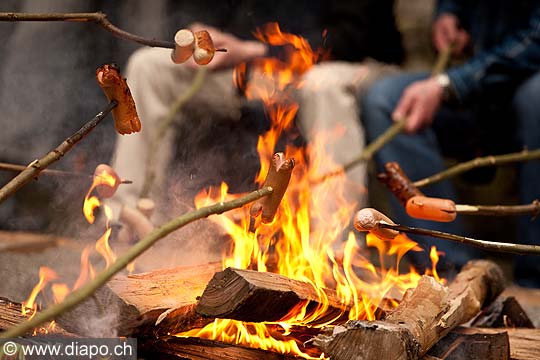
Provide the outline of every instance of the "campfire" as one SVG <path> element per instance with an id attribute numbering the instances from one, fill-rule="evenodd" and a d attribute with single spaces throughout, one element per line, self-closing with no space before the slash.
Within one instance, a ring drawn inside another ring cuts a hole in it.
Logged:
<path id="1" fill-rule="evenodd" d="M 112 229 L 108 224 L 113 215 L 102 199 L 112 196 L 123 180 L 108 166 L 99 166 L 84 200 L 83 212 L 89 224 L 94 224 L 97 207 L 107 220 L 103 234 L 96 242 L 95 248 L 87 247 L 81 254 L 81 273 L 71 286 L 53 269 L 42 267 L 39 271 L 39 282 L 23 305 L 0 300 L 0 327 L 4 329 L 40 314 L 35 298 L 48 286 L 52 287 L 53 303 L 64 303 L 77 296 L 70 307 L 54 314 L 55 320 L 32 331 L 67 336 L 92 336 L 92 329 L 72 319 L 91 317 L 99 319 L 104 307 L 115 314 L 111 327 L 117 336 L 138 337 L 140 350 L 148 354 L 156 352 L 178 358 L 201 359 L 374 359 L 452 358 L 466 347 L 477 357 L 508 359 L 511 354 L 507 331 L 458 327 L 474 318 L 504 290 L 505 280 L 499 267 L 493 262 L 482 260 L 469 262 L 452 281 L 440 277 L 436 267 L 440 256 L 445 256 L 433 246 L 425 255 L 433 265 L 422 274 L 401 261 L 408 252 L 423 250 L 402 232 L 409 231 L 378 212 L 357 213 L 357 204 L 349 202 L 345 192 L 351 189 L 344 171 L 325 176 L 321 169 L 340 168 L 321 150 L 328 137 L 325 133 L 307 147 L 281 146 L 279 140 L 292 128 L 298 108 L 293 92 L 302 85 L 302 75 L 327 55 L 323 50 L 314 50 L 302 37 L 282 32 L 276 23 L 255 32 L 256 39 L 274 46 L 283 46 L 287 51 L 286 59 L 265 58 L 254 62 L 248 70 L 245 64 L 235 69 L 235 81 L 249 99 L 262 101 L 271 124 L 271 129 L 259 137 L 257 149 L 260 157 L 260 170 L 254 180 L 259 192 L 248 194 L 230 194 L 227 184 L 201 191 L 194 199 L 199 217 L 183 218 L 164 230 L 156 229 L 132 249 L 128 257 L 115 255 L 109 243 Z M 222 262 L 136 274 L 134 259 L 154 242 L 183 224 L 214 214 L 209 219 L 225 230 L 230 239 L 230 247 L 224 252 Z M 476 324 L 482 324 L 487 316 L 504 318 L 515 326 L 528 327 L 532 325 L 517 302 L 512 306 L 493 308 L 476 319 Z M 94 251 L 104 258 L 105 270 L 96 270 L 89 258 Z M 130 275 L 113 276 L 125 267 Z M 407 198 L 423 195 L 414 189 Z M 104 287 L 94 281 L 101 278 L 108 283 Z M 354 218 L 358 232 L 349 228 Z M 412 186 L 406 178 L 404 182 L 409 192 Z M 81 293 L 88 288 L 93 298 Z"/>

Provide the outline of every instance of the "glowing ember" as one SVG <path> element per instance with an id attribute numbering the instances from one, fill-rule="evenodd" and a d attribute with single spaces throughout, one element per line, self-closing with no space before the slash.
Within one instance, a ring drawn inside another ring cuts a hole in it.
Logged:
<path id="1" fill-rule="evenodd" d="M 292 325 L 322 326 L 329 323 L 317 323 L 327 306 L 322 288 L 336 289 L 343 303 L 350 307 L 348 318 L 374 320 L 377 308 L 389 296 L 391 305 L 398 305 L 391 297 L 399 299 L 406 289 L 415 287 L 421 276 L 411 268 L 406 275 L 399 272 L 400 259 L 409 251 L 421 251 L 415 243 L 402 234 L 391 241 L 384 241 L 368 233 L 364 248 L 352 232 L 344 243 L 341 234 L 346 234 L 356 205 L 345 200 L 345 176 L 336 177 L 315 186 L 309 180 L 318 177 L 319 165 L 334 166 L 321 150 L 329 134 L 321 134 L 307 149 L 289 146 L 284 150 L 286 158 L 294 158 L 296 164 L 289 187 L 273 222 L 267 225 L 258 225 L 254 233 L 249 231 L 249 218 L 247 209 L 241 209 L 210 219 L 222 226 L 233 239 L 232 249 L 224 256 L 223 266 L 274 272 L 312 284 L 318 290 L 320 306 L 315 311 L 298 308 L 279 324 L 254 324 L 228 320 L 217 320 L 202 329 L 182 333 L 177 336 L 194 336 L 298 355 L 308 359 L 312 357 L 301 350 L 299 343 L 284 336 Z M 298 108 L 290 92 L 301 86 L 300 76 L 318 61 L 320 57 L 303 38 L 281 32 L 277 24 L 271 24 L 254 34 L 258 39 L 272 45 L 291 45 L 286 61 L 269 58 L 256 60 L 248 82 L 246 78 L 246 68 L 243 64 L 235 69 L 235 80 L 249 98 L 263 101 L 267 115 L 272 121 L 271 129 L 259 139 L 257 147 L 262 165 L 255 181 L 260 185 L 264 182 L 277 141 L 284 130 L 290 128 Z M 202 192 L 195 199 L 196 206 L 200 207 L 213 202 L 230 200 L 239 196 L 228 194 L 226 183 L 220 188 Z M 370 262 L 370 249 L 374 249 L 379 257 L 378 267 Z M 432 257 L 434 263 L 432 273 L 436 274 L 436 259 Z M 276 326 L 282 330 L 281 336 L 276 336 Z M 243 219 L 240 224 L 234 219 Z"/>

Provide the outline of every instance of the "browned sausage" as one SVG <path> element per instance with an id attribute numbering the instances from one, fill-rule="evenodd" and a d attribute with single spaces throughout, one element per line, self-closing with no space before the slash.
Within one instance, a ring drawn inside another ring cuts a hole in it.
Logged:
<path id="1" fill-rule="evenodd" d="M 116 130 L 123 135 L 141 131 L 141 123 L 137 114 L 135 103 L 132 96 L 126 81 L 121 75 L 118 68 L 114 65 L 106 64 L 96 70 L 96 79 L 107 97 L 110 101 L 115 100 L 119 103 L 112 111 Z"/>

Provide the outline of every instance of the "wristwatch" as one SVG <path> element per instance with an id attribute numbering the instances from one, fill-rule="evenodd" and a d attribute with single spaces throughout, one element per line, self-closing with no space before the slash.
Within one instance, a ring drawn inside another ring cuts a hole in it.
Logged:
<path id="1" fill-rule="evenodd" d="M 454 98 L 454 92 L 449 76 L 445 73 L 441 73 L 443 74 L 438 74 L 434 76 L 435 81 L 440 85 L 443 90 L 443 98 L 445 101 L 450 100 Z"/>

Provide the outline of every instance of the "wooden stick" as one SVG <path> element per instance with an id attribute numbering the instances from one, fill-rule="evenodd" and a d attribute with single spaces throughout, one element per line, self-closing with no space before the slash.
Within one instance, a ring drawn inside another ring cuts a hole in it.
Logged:
<path id="1" fill-rule="evenodd" d="M 540 255 L 540 246 L 536 245 L 528 245 L 488 241 L 475 239 L 428 229 L 410 227 L 388 222 L 380 219 L 387 216 L 372 208 L 364 208 L 358 212 L 354 222 L 355 228 L 359 231 L 371 231 L 372 228 L 379 229 L 389 229 L 397 231 L 434 237 L 457 242 L 473 246 L 491 251 L 513 253 L 523 255 Z M 385 233 L 390 237 L 393 233 Z M 372 213 L 366 215 L 364 212 Z"/>
<path id="2" fill-rule="evenodd" d="M 540 149 L 530 150 L 524 150 L 519 152 L 501 155 L 481 157 L 462 163 L 456 165 L 441 172 L 424 179 L 413 182 L 413 185 L 419 188 L 439 182 L 475 168 L 497 165 L 503 165 L 517 162 L 521 162 L 540 159 Z"/>
<path id="3" fill-rule="evenodd" d="M 32 179 L 37 177 L 43 170 L 53 163 L 57 161 L 69 151 L 81 140 L 93 130 L 109 113 L 112 109 L 116 107 L 118 103 L 114 99 L 106 107 L 106 108 L 96 115 L 93 119 L 88 122 L 81 128 L 57 147 L 39 160 L 36 160 L 31 163 L 21 172 L 14 178 L 0 189 L 0 204 Z"/>
<path id="4" fill-rule="evenodd" d="M 529 245 L 489 241 L 476 239 L 457 235 L 433 230 L 412 227 L 396 224 L 391 224 L 380 222 L 378 226 L 381 228 L 391 229 L 407 233 L 429 236 L 461 243 L 490 251 L 508 253 L 512 253 L 520 255 L 540 255 L 540 245 Z"/>
<path id="5" fill-rule="evenodd" d="M 92 175 L 83 173 L 53 169 L 43 169 L 40 175 L 67 177 L 79 177 L 88 178 L 101 177 L 98 175 Z M 23 171 L 28 167 L 24 165 L 8 163 L 4 162 L 0 162 L 0 170 L 4 170 L 8 171 L 19 172 Z M 132 184 L 133 181 L 125 179 L 121 179 L 119 184 Z"/>
<path id="6" fill-rule="evenodd" d="M 456 204 L 456 213 L 466 215 L 478 215 L 501 216 L 511 216 L 530 215 L 534 218 L 536 218 L 540 212 L 540 201 L 537 199 L 530 204 L 520 205 L 495 205 L 491 206 L 487 205 L 472 205 Z"/>
<path id="7" fill-rule="evenodd" d="M 447 288 L 430 277 L 423 276 L 415 289 L 408 292 L 399 306 L 382 321 L 351 321 L 344 327 L 336 327 L 333 335 L 320 335 L 315 338 L 315 344 L 334 360 L 365 359 L 417 359 L 423 355 L 440 339 L 456 327 L 468 321 L 480 311 L 483 306 L 493 300 L 504 288 L 505 281 L 502 271 L 495 263 L 484 260 L 470 261 Z"/>
<path id="8" fill-rule="evenodd" d="M 365 147 L 358 157 L 343 165 L 342 168 L 328 173 L 318 178 L 313 180 L 313 183 L 317 184 L 322 182 L 329 178 L 342 174 L 349 171 L 360 164 L 371 160 L 375 153 L 381 149 L 385 145 L 394 139 L 399 134 L 402 132 L 408 119 L 404 118 L 394 123 L 383 133 L 372 142 Z M 435 65 L 433 66 L 431 74 L 434 75 L 442 73 L 446 67 L 450 60 L 452 48 L 451 46 L 439 52 Z"/>
<path id="9" fill-rule="evenodd" d="M 311 284 L 301 281 L 291 279 L 279 274 L 246 270 L 228 268 L 223 271 L 215 274 L 200 298 L 196 308 L 197 313 L 207 317 L 231 319 L 252 322 L 284 321 L 292 315 L 293 317 L 305 305 L 308 309 L 305 319 L 309 318 L 316 309 L 324 303 L 326 310 L 309 324 L 324 323 L 341 318 L 350 308 L 350 304 L 344 304 L 334 291 L 328 289 L 316 290 Z"/>
<path id="10" fill-rule="evenodd" d="M 156 166 L 155 156 L 167 132 L 170 131 L 171 126 L 174 122 L 176 115 L 189 100 L 199 92 L 203 85 L 206 74 L 206 68 L 201 67 L 196 73 L 194 78 L 188 89 L 181 94 L 171 107 L 166 117 L 160 122 L 154 137 L 150 139 L 150 143 L 148 145 L 144 180 L 140 196 L 142 198 L 149 197 L 155 180 L 156 173 L 155 164 Z"/>
<path id="11" fill-rule="evenodd" d="M 87 13 L 24 13 L 0 12 L 0 21 L 59 21 L 82 22 L 93 22 L 99 25 L 117 37 L 151 47 L 158 47 L 174 49 L 175 45 L 174 42 L 146 38 L 130 33 L 119 28 L 114 25 L 107 19 L 107 15 L 101 12 Z"/>
<path id="12" fill-rule="evenodd" d="M 221 202 L 192 211 L 173 219 L 162 226 L 153 231 L 129 249 L 105 270 L 100 273 L 91 281 L 67 296 L 64 301 L 48 308 L 34 317 L 30 320 L 8 330 L 0 334 L 0 338 L 8 338 L 21 336 L 32 329 L 59 316 L 82 302 L 93 295 L 95 291 L 104 285 L 116 274 L 121 271 L 130 263 L 143 253 L 160 239 L 166 236 L 176 230 L 192 222 L 209 216 L 213 214 L 219 214 L 237 208 L 241 207 L 262 197 L 270 195 L 274 190 L 269 187 L 260 189 L 240 198 L 226 202 Z"/>

